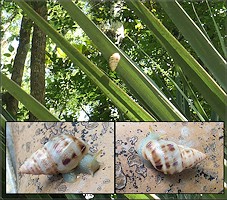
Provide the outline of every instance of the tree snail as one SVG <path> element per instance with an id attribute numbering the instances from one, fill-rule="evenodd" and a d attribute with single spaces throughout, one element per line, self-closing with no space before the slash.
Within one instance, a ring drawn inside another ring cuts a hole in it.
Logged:
<path id="1" fill-rule="evenodd" d="M 65 174 L 69 173 L 77 167 L 84 168 L 87 173 L 87 171 L 93 174 L 98 170 L 100 166 L 98 162 L 95 157 L 88 153 L 88 146 L 81 140 L 77 138 L 72 135 L 64 134 L 54 137 L 50 140 L 41 148 L 32 154 L 30 158 L 28 158 L 20 168 L 19 171 L 22 174 L 30 174 L 37 175 L 42 174 L 49 175 L 60 174 L 58 173 Z"/>
<path id="2" fill-rule="evenodd" d="M 109 59 L 109 65 L 111 70 L 114 71 L 115 71 L 117 67 L 120 60 L 120 54 L 119 53 L 115 53 L 111 55 Z"/>
<path id="3" fill-rule="evenodd" d="M 206 158 L 205 154 L 195 149 L 187 147 L 180 145 L 178 145 L 174 142 L 162 139 L 161 139 L 159 134 L 155 133 L 150 133 L 148 136 L 141 141 L 138 147 L 138 154 L 145 164 L 150 165 L 150 163 L 152 164 L 155 169 L 166 174 L 171 174 L 178 173 L 186 169 L 194 167 L 198 163 Z"/>

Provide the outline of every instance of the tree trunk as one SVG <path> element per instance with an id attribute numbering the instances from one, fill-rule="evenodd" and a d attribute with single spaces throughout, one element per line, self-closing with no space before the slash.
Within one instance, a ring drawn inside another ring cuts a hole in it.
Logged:
<path id="1" fill-rule="evenodd" d="M 45 103 L 45 55 L 46 41 L 46 37 L 45 33 L 40 30 L 38 26 L 34 25 L 33 35 L 32 38 L 31 59 L 31 66 L 30 64 L 31 70 L 31 82 L 30 80 L 31 88 L 31 95 L 44 105 Z M 42 17 L 47 20 L 47 10 L 46 1 L 34 1 L 33 3 L 33 7 L 36 12 Z M 30 113 L 29 121 L 37 121 L 36 117 L 34 116 Z"/>
<path id="2" fill-rule="evenodd" d="M 23 16 L 21 24 L 21 26 L 19 38 L 19 43 L 13 66 L 12 74 L 11 79 L 15 82 L 20 86 L 21 86 L 24 68 L 26 58 L 30 44 L 30 38 L 32 22 L 27 16 Z M 16 115 L 18 110 L 18 101 L 12 96 L 8 93 L 7 92 L 5 97 L 6 101 L 6 108 L 9 113 L 16 119 Z"/>

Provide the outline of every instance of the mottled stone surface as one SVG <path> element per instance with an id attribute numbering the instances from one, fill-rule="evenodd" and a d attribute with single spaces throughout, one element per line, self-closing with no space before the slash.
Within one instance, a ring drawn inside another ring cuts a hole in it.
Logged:
<path id="1" fill-rule="evenodd" d="M 114 193 L 114 122 L 15 122 L 13 123 L 8 123 L 12 133 L 14 142 L 14 146 L 15 152 L 18 192 L 19 193 Z M 39 148 L 41 148 L 51 137 L 60 134 L 72 134 L 84 140 L 89 146 L 89 153 L 96 154 L 101 151 L 97 157 L 98 162 L 100 162 L 100 169 L 93 175 L 82 173 L 78 175 L 76 181 L 72 183 L 65 182 L 62 177 L 62 175 L 30 175 L 26 174 L 22 175 L 18 174 L 18 169 L 28 157 Z"/>
<path id="2" fill-rule="evenodd" d="M 120 122 L 116 124 L 116 146 L 115 151 L 116 161 L 115 165 L 116 173 L 116 183 L 115 185 L 117 193 L 218 193 L 223 191 L 223 179 L 224 175 L 223 168 L 223 134 L 224 122 Z M 177 174 L 170 175 L 166 175 L 152 167 L 147 167 L 141 160 L 138 155 L 136 150 L 139 143 L 150 131 L 150 127 L 153 132 L 162 134 L 164 139 L 175 142 L 175 143 L 199 150 L 207 155 L 207 158 L 191 169 L 187 169 Z"/>

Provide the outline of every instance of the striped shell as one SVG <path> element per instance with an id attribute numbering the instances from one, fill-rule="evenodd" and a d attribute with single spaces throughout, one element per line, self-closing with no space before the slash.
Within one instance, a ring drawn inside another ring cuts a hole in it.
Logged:
<path id="1" fill-rule="evenodd" d="M 150 134 L 146 138 L 141 141 L 138 149 L 138 153 L 139 155 L 145 163 L 148 161 L 154 166 L 154 168 L 161 172 L 165 174 L 171 174 L 178 173 L 184 170 L 185 169 L 194 167 L 195 165 L 207 157 L 206 156 L 205 154 L 195 149 L 179 145 L 171 141 L 160 139 L 158 135 L 154 133 Z"/>
<path id="2" fill-rule="evenodd" d="M 76 167 L 84 156 L 88 153 L 88 147 L 84 142 L 77 138 L 71 135 L 63 135 L 65 134 L 55 137 L 49 141 L 41 148 L 32 154 L 30 158 L 28 158 L 20 168 L 19 171 L 22 174 L 31 174 L 35 175 L 44 174 L 49 175 L 51 174 L 66 173 L 70 171 Z"/>
<path id="3" fill-rule="evenodd" d="M 116 70 L 114 69 L 116 69 L 118 64 L 120 60 L 120 54 L 119 53 L 115 53 L 111 55 L 109 59 L 109 65 L 111 70 L 114 71 Z"/>

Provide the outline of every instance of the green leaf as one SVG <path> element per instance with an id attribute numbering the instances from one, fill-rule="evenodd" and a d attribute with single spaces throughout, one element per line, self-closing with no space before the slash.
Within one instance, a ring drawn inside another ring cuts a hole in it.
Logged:
<path id="1" fill-rule="evenodd" d="M 7 53 L 2 54 L 6 57 L 11 57 L 12 54 L 8 53 Z"/>
<path id="2" fill-rule="evenodd" d="M 72 200 L 77 199 L 83 199 L 82 195 L 78 194 L 65 194 L 66 198 L 69 199 L 74 199 Z"/>
<path id="3" fill-rule="evenodd" d="M 177 89 L 188 103 L 189 107 L 190 107 L 194 110 L 201 121 L 205 121 L 203 117 L 200 113 L 199 111 L 198 113 L 198 111 L 190 100 L 180 88 L 172 78 L 168 77 L 173 84 L 174 84 Z"/>
<path id="4" fill-rule="evenodd" d="M 1 124 L 0 122 L 1 128 L 3 128 L 4 131 L 5 129 L 6 118 L 1 114 L 0 113 L 0 118 Z"/>
<path id="5" fill-rule="evenodd" d="M 51 114 L 42 104 L 38 102 L 35 98 L 28 94 L 18 86 L 15 82 L 10 79 L 5 75 L 1 73 L 2 87 L 8 91 L 11 95 L 19 101 L 35 116 L 40 120 L 45 121 L 60 121 L 60 120 Z"/>
<path id="6" fill-rule="evenodd" d="M 6 111 L 2 105 L 0 105 L 0 109 L 2 113 L 2 114 L 7 121 L 15 121 L 15 120 L 10 114 L 7 110 Z"/>
<path id="7" fill-rule="evenodd" d="M 144 194 L 125 194 L 125 195 L 127 198 L 132 200 L 133 199 L 137 199 L 135 200 L 142 199 L 140 200 L 149 199 L 154 199 L 152 198 L 148 198 L 148 196 Z"/>
<path id="8" fill-rule="evenodd" d="M 168 120 L 172 121 L 177 120 L 187 120 L 174 106 L 165 96 L 151 79 L 138 67 L 119 49 L 115 46 L 112 42 L 85 14 L 71 1 L 58 0 L 65 9 L 66 9 L 69 14 L 80 26 L 92 40 L 93 42 L 102 53 L 106 60 L 109 60 L 109 58 L 112 54 L 117 52 L 120 54 L 121 58 L 116 71 L 120 76 L 130 90 L 133 94 L 150 113 L 154 113 L 159 119 L 164 120 Z"/>
<path id="9" fill-rule="evenodd" d="M 8 48 L 9 51 L 12 52 L 14 51 L 14 48 L 11 44 Z"/>
<path id="10" fill-rule="evenodd" d="M 72 61 L 84 71 L 87 75 L 112 101 L 129 119 L 136 121 L 140 120 L 149 121 L 154 121 L 154 118 L 150 115 L 130 97 L 110 79 L 109 80 L 108 76 L 88 59 L 84 56 L 72 45 L 61 35 L 56 31 L 42 18 L 38 15 L 34 11 L 28 4 L 23 1 L 15 1 L 28 15 L 40 28 L 42 30 L 64 51 Z"/>
<path id="11" fill-rule="evenodd" d="M 57 48 L 57 56 L 60 58 L 66 58 L 68 56 L 59 48 Z"/>
<path id="12" fill-rule="evenodd" d="M 141 19 L 154 34 L 161 44 L 163 45 L 174 60 L 182 69 L 185 74 L 191 82 L 198 90 L 203 96 L 210 105 L 217 113 L 222 119 L 225 119 L 225 112 L 227 105 L 227 95 L 208 73 L 201 66 L 189 53 L 159 21 L 140 1 L 126 1 L 130 8 L 134 10 L 136 15 Z M 225 74 L 225 70 L 221 73 Z"/>
<path id="13" fill-rule="evenodd" d="M 218 25 L 215 20 L 213 14 L 209 5 L 208 1 L 206 0 L 207 5 L 209 9 L 210 14 L 214 24 L 216 31 L 218 35 L 219 40 L 224 54 L 225 58 L 227 58 L 227 52 L 225 42 L 222 36 L 221 35 Z"/>
<path id="14" fill-rule="evenodd" d="M 215 48 L 210 41 L 203 33 L 195 23 L 185 11 L 177 1 L 159 1 L 159 3 L 163 8 L 181 32 L 189 42 L 189 43 L 212 74 L 220 85 L 227 91 L 226 76 L 226 74 L 222 72 L 227 72 L 227 63 L 224 59 Z M 216 28 L 217 31 L 218 29 L 217 25 L 216 23 L 211 12 L 210 7 L 209 8 L 210 12 Z M 218 34 L 219 38 L 222 38 L 219 31 L 218 30 Z M 208 6 L 210 5 L 207 2 Z"/>
<path id="15" fill-rule="evenodd" d="M 200 115 L 202 116 L 203 120 L 202 119 L 200 120 L 204 121 L 202 120 L 208 121 L 209 119 L 207 115 L 199 101 L 190 85 L 183 73 L 181 68 L 178 66 L 177 65 L 177 70 L 179 73 L 182 79 L 183 84 L 184 86 L 187 90 L 189 96 L 193 101 L 195 106 L 198 111 L 197 115 L 199 116 Z M 188 99 L 187 97 L 186 101 Z"/>

